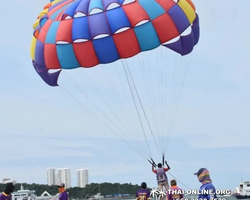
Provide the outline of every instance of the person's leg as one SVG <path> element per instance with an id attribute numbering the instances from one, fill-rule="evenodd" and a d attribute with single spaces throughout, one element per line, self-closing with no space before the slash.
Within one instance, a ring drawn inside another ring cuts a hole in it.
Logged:
<path id="1" fill-rule="evenodd" d="M 159 182 L 158 184 L 158 188 L 161 192 L 163 188 L 161 182 Z"/>
<path id="2" fill-rule="evenodd" d="M 166 191 L 169 189 L 169 185 L 167 180 L 165 183 L 165 187 Z"/>

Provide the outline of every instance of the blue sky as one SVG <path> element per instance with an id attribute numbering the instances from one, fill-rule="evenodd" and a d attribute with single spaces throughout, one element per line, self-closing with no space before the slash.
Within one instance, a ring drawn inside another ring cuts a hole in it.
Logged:
<path id="1" fill-rule="evenodd" d="M 124 92 L 122 84 L 116 85 L 119 81 L 126 84 L 124 77 L 113 74 L 113 68 L 122 69 L 119 62 L 111 64 L 107 71 L 108 77 L 112 77 L 115 84 L 116 93 L 123 108 L 123 113 L 115 101 L 109 82 L 100 69 L 91 69 L 87 73 L 74 70 L 60 74 L 59 83 L 61 87 L 53 88 L 45 84 L 36 73 L 31 65 L 30 50 L 30 43 L 32 35 L 32 26 L 37 16 L 47 1 L 43 0 L 38 2 L 25 0 L 21 1 L 3 1 L 0 10 L 3 17 L 0 21 L 0 81 L 1 88 L 0 109 L 0 128 L 1 142 L 0 149 L 2 158 L 0 162 L 0 178 L 11 177 L 19 182 L 38 183 L 46 183 L 46 167 L 69 167 L 72 171 L 72 185 L 76 185 L 76 169 L 81 168 L 88 168 L 90 172 L 90 182 L 114 182 L 139 184 L 143 181 L 147 182 L 150 187 L 156 187 L 156 182 L 149 163 L 125 142 L 99 120 L 91 115 L 86 109 L 91 110 L 107 124 L 108 120 L 93 106 L 95 102 L 125 133 L 125 141 L 133 140 L 136 148 L 142 147 L 143 154 L 147 155 L 146 141 L 143 137 L 134 108 L 131 104 L 126 104 L 125 98 L 129 97 L 129 93 Z M 207 167 L 211 173 L 212 180 L 217 188 L 227 188 L 234 189 L 242 178 L 250 180 L 249 159 L 249 139 L 250 98 L 249 37 L 250 28 L 247 24 L 250 14 L 247 9 L 250 5 L 249 0 L 242 0 L 240 4 L 232 0 L 220 0 L 200 1 L 194 0 L 200 19 L 201 35 L 200 40 L 193 52 L 173 127 L 167 147 L 166 157 L 171 167 L 170 173 L 190 188 L 196 188 L 200 185 L 193 173 L 202 167 Z M 151 70 L 153 65 L 158 65 L 155 52 L 146 52 L 153 57 L 141 55 L 141 59 L 150 63 Z M 107 105 L 113 108 L 125 124 L 129 131 L 125 131 L 116 117 L 112 115 Z M 153 94 L 162 93 L 163 88 L 158 89 L 154 77 L 151 83 L 153 91 L 151 97 L 156 98 Z M 109 91 L 100 95 L 86 79 L 89 75 L 94 84 L 99 86 L 102 92 Z M 174 66 L 174 56 L 172 52 L 166 51 L 170 68 Z M 135 64 L 136 60 L 132 60 L 127 63 L 133 67 L 132 71 L 137 72 L 139 63 Z M 157 146 L 152 139 L 148 139 L 151 151 L 156 152 Z M 143 85 L 143 80 L 135 73 L 138 89 Z M 165 123 L 161 116 L 156 116 L 157 127 Z M 154 153 L 155 162 L 160 161 L 160 154 Z M 91 101 L 83 96 L 85 92 L 92 97 Z M 141 95 L 143 100 L 148 100 L 146 93 Z M 150 115 L 150 123 L 155 119 Z M 147 112 L 150 106 L 145 103 Z M 81 86 L 81 92 L 76 86 Z M 106 105 L 103 98 L 109 103 Z M 154 107 L 156 110 L 157 98 Z M 135 134 L 141 138 L 136 139 Z M 131 129 L 131 135 L 127 134 Z"/>

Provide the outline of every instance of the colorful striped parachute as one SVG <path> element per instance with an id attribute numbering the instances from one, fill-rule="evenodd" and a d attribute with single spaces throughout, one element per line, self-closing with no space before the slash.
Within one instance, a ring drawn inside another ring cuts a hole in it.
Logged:
<path id="1" fill-rule="evenodd" d="M 60 87 L 69 96 L 85 109 L 83 113 L 88 117 L 92 114 L 95 127 L 97 119 L 110 129 L 104 133 L 114 132 L 121 137 L 142 155 L 148 152 L 147 158 L 152 158 L 151 147 L 159 148 L 164 157 L 168 142 L 167 138 L 171 133 L 186 74 L 188 68 L 190 55 L 194 47 L 198 43 L 200 34 L 199 25 L 199 19 L 191 0 L 55 0 L 47 4 L 35 22 L 31 50 L 31 55 L 34 68 L 43 80 L 50 86 L 58 86 L 58 78 L 62 70 L 66 68 L 61 75 L 75 74 L 75 77 L 67 79 L 61 78 Z M 64 88 L 64 82 L 66 87 L 71 87 L 70 80 L 74 83 L 72 88 L 68 90 Z M 79 96 L 73 97 L 76 89 L 81 92 Z M 172 54 L 173 58 L 167 56 L 167 53 Z M 75 69 L 81 67 L 86 70 Z M 120 63 L 122 67 L 117 67 Z M 177 57 L 181 58 L 179 62 Z"/>
<path id="2" fill-rule="evenodd" d="M 34 31 L 31 48 L 31 55 L 34 68 L 45 82 L 51 86 L 58 86 L 57 81 L 61 70 L 53 73 L 49 73 L 49 69 L 72 69 L 80 67 L 86 68 L 95 66 L 99 64 L 111 63 L 117 60 L 135 56 L 141 52 L 154 49 L 162 45 L 182 55 L 189 54 L 198 42 L 199 38 L 199 21 L 193 3 L 189 0 L 55 0 L 46 5 L 33 26 Z M 189 34 L 182 34 L 189 28 L 190 30 Z"/>

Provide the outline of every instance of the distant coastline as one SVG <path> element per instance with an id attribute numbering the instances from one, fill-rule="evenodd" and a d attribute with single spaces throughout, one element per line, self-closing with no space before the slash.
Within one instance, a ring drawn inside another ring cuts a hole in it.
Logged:
<path id="1" fill-rule="evenodd" d="M 71 199 L 88 199 L 92 198 L 95 199 L 94 196 L 99 193 L 107 200 L 112 199 L 112 200 L 121 199 L 128 199 L 135 196 L 136 192 L 141 188 L 140 185 L 136 184 L 126 183 L 122 184 L 118 183 L 111 183 L 105 182 L 103 183 L 94 183 L 88 184 L 85 188 L 75 187 L 68 188 L 66 189 Z M 30 184 L 26 183 L 22 183 L 24 189 L 33 190 L 35 191 L 37 196 L 40 196 L 42 193 L 46 191 L 52 195 L 54 195 L 58 193 L 58 188 L 55 186 L 51 186 L 44 184 L 36 184 L 34 183 Z M 21 183 L 17 183 L 15 189 L 15 191 L 19 190 L 21 186 Z M 0 184 L 0 188 L 2 192 L 5 188 L 5 184 Z M 151 187 L 147 189 L 151 190 Z"/>

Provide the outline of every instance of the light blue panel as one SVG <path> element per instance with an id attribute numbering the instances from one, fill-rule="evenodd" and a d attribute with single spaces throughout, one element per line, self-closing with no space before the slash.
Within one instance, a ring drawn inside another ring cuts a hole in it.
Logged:
<path id="1" fill-rule="evenodd" d="M 63 6 L 63 7 L 53 13 L 50 17 L 51 20 L 55 20 L 56 17 L 65 9 L 69 7 L 72 3 L 70 3 Z"/>
<path id="2" fill-rule="evenodd" d="M 154 0 L 141 0 L 137 2 L 143 7 L 143 8 L 147 13 L 149 16 L 151 20 L 152 20 L 165 13 L 166 11 Z"/>
<path id="3" fill-rule="evenodd" d="M 80 65 L 77 60 L 75 56 L 72 44 L 61 44 L 56 46 L 57 50 L 57 54 L 59 62 L 61 66 L 61 68 L 66 69 L 71 69 L 79 67 Z"/>
<path id="4" fill-rule="evenodd" d="M 56 40 L 56 35 L 60 22 L 61 21 L 56 21 L 52 22 L 51 26 L 50 26 L 46 36 L 45 43 L 48 43 L 55 44 Z"/>
<path id="5" fill-rule="evenodd" d="M 102 0 L 90 0 L 89 8 L 88 13 L 90 13 L 92 9 L 97 8 L 104 10 L 103 9 Z"/>
<path id="6" fill-rule="evenodd" d="M 141 51 L 145 51 L 153 49 L 157 47 L 161 44 L 159 40 L 158 36 L 151 22 L 149 22 L 140 26 L 135 27 L 134 30 L 136 34 L 137 38 L 138 41 L 141 49 Z"/>
<path id="7" fill-rule="evenodd" d="M 51 20 L 55 20 L 55 18 L 59 15 L 62 10 L 63 9 L 58 9 L 60 10 L 55 11 L 50 17 Z"/>
<path id="8" fill-rule="evenodd" d="M 46 17 L 42 17 L 44 18 L 41 18 L 39 22 L 41 27 L 43 27 L 46 22 L 47 22 L 48 18 Z"/>

